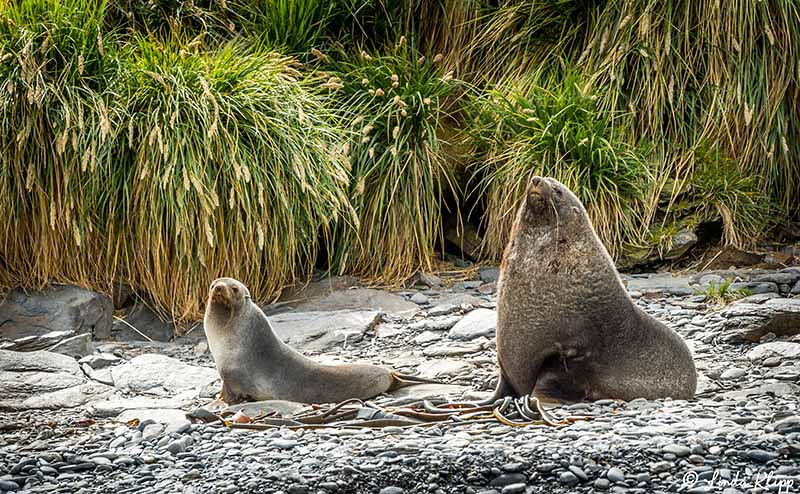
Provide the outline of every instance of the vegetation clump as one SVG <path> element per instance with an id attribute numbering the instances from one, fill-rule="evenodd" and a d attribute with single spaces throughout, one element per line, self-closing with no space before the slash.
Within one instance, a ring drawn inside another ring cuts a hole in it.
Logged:
<path id="1" fill-rule="evenodd" d="M 314 268 L 398 284 L 419 270 L 431 270 L 445 243 L 445 225 L 472 221 L 482 240 L 476 260 L 498 260 L 527 180 L 533 173 L 554 176 L 575 191 L 587 208 L 602 241 L 620 264 L 673 256 L 677 245 L 712 223 L 724 244 L 747 249 L 765 238 L 777 222 L 799 216 L 800 187 L 800 5 L 776 0 L 738 3 L 556 0 L 457 1 L 313 0 L 0 0 L 0 208 L 0 286 L 39 287 L 52 282 L 78 283 L 108 293 L 117 282 L 127 284 L 176 319 L 197 317 L 208 281 L 223 274 L 239 277 L 262 299 L 308 277 Z"/>

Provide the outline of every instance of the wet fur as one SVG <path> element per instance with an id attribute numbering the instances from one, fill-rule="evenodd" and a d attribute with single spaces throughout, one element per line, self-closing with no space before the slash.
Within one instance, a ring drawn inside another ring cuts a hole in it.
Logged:
<path id="1" fill-rule="evenodd" d="M 310 403 L 336 403 L 352 398 L 367 399 L 404 385 L 397 380 L 388 368 L 365 364 L 322 365 L 304 356 L 287 345 L 276 335 L 264 313 L 252 301 L 248 294 L 238 303 L 232 302 L 233 308 L 228 308 L 226 304 L 213 302 L 210 297 L 205 314 L 204 323 L 210 349 L 223 382 L 221 397 L 228 404 L 253 401 L 276 399 Z M 224 279 L 215 281 L 238 285 L 244 294 L 247 289 L 236 280 Z"/>
<path id="2" fill-rule="evenodd" d="M 630 299 L 611 258 L 595 233 L 580 201 L 562 184 L 549 178 L 539 187 L 529 186 L 513 227 L 510 241 L 504 253 L 498 290 L 497 348 L 501 374 L 495 396 L 532 393 L 548 401 L 573 402 L 606 398 L 630 400 L 640 397 L 653 399 L 667 397 L 688 399 L 694 396 L 696 385 L 696 371 L 690 351 L 680 336 L 662 323 L 644 312 Z M 544 196 L 537 193 L 538 189 L 544 189 Z"/>

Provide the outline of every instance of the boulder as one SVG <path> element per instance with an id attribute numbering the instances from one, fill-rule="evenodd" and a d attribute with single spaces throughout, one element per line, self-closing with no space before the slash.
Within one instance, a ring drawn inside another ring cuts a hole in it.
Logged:
<path id="1" fill-rule="evenodd" d="M 170 357 L 159 354 L 145 354 L 136 357 L 125 363 L 112 368 L 111 373 L 116 387 L 125 390 L 137 393 L 165 396 L 175 395 L 184 392 L 193 391 L 198 393 L 203 389 L 219 379 L 218 372 L 214 368 L 190 365 Z"/>
<path id="2" fill-rule="evenodd" d="M 40 351 L 20 352 L 0 350 L 0 410 L 15 410 L 35 408 L 61 408 L 82 405 L 95 396 L 109 391 L 110 387 L 95 383 L 88 383 L 76 359 L 63 354 Z"/>
<path id="3" fill-rule="evenodd" d="M 672 244 L 668 251 L 662 255 L 662 259 L 669 260 L 677 259 L 682 256 L 692 247 L 698 242 L 698 237 L 693 231 L 684 228 L 677 233 L 672 239 Z"/>
<path id="4" fill-rule="evenodd" d="M 725 341 L 748 341 L 755 342 L 768 333 L 772 333 L 778 336 L 791 336 L 800 334 L 800 299 L 773 298 L 760 303 L 740 303 L 732 304 L 719 313 L 724 319 L 722 326 Z"/>
<path id="5" fill-rule="evenodd" d="M 434 315 L 445 314 L 464 307 L 478 307 L 485 303 L 486 301 L 476 296 L 465 293 L 455 293 L 451 294 L 442 294 L 438 300 L 432 301 L 433 308 L 428 310 L 428 314 L 432 316 Z"/>
<path id="6" fill-rule="evenodd" d="M 449 338 L 457 340 L 468 341 L 475 339 L 482 336 L 489 337 L 494 335 L 496 331 L 497 321 L 497 312 L 494 310 L 479 308 L 470 312 L 450 329 L 448 334 Z"/>
<path id="7" fill-rule="evenodd" d="M 113 324 L 113 335 L 115 340 L 120 341 L 154 341 L 167 342 L 171 340 L 175 334 L 175 326 L 170 322 L 165 322 L 154 312 L 147 306 L 143 304 L 137 304 L 128 314 L 123 321 L 116 320 Z"/>
<path id="8" fill-rule="evenodd" d="M 499 268 L 495 267 L 481 267 L 479 270 L 479 275 L 482 282 L 485 283 L 497 282 L 499 278 Z"/>
<path id="9" fill-rule="evenodd" d="M 104 295 L 72 285 L 56 285 L 41 291 L 26 293 L 18 289 L 8 294 L 0 304 L 0 337 L 12 340 L 30 336 L 39 336 L 46 333 L 57 331 L 75 334 L 89 333 L 96 339 L 108 339 L 111 335 L 113 305 L 110 298 Z"/>
<path id="10" fill-rule="evenodd" d="M 322 352 L 338 345 L 343 345 L 347 342 L 360 341 L 365 333 L 373 328 L 380 320 L 380 312 L 372 310 L 341 310 L 333 311 L 289 312 L 269 316 L 269 320 L 278 336 L 286 343 L 299 351 L 314 352 Z"/>

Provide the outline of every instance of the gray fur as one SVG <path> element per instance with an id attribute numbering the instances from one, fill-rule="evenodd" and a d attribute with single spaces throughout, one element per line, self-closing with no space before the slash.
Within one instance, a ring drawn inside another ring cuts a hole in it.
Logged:
<path id="1" fill-rule="evenodd" d="M 554 179 L 535 177 L 529 184 L 524 204 L 520 207 L 502 263 L 498 292 L 497 350 L 501 373 L 496 395 L 532 393 L 547 400 L 570 402 L 608 398 L 630 400 L 640 397 L 651 399 L 662 398 L 689 399 L 694 396 L 697 376 L 692 356 L 684 341 L 672 330 L 644 312 L 631 300 L 609 255 L 593 230 L 583 205 L 569 189 Z"/>
<path id="2" fill-rule="evenodd" d="M 205 314 L 204 323 L 210 349 L 223 382 L 221 397 L 227 403 L 276 399 L 310 403 L 336 403 L 352 398 L 368 399 L 391 389 L 396 383 L 391 370 L 368 364 L 322 365 L 304 356 L 287 345 L 276 335 L 264 313 L 250 298 L 249 292 L 243 284 L 231 278 L 221 278 L 213 282 Z M 228 296 L 214 301 L 214 289 L 218 285 Z"/>

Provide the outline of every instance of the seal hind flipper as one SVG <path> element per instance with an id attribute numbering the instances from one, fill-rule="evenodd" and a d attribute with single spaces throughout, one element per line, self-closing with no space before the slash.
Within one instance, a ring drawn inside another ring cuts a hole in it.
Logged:
<path id="1" fill-rule="evenodd" d="M 387 392 L 389 392 L 409 386 L 420 384 L 445 384 L 443 382 L 425 378 L 403 374 L 391 371 L 390 373 L 392 380 L 391 384 Z"/>

